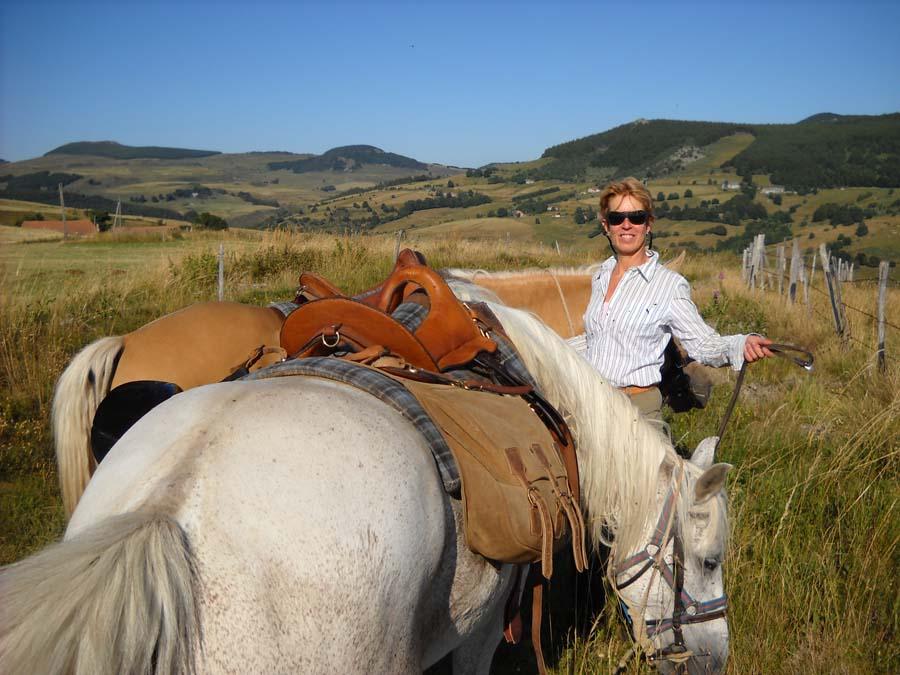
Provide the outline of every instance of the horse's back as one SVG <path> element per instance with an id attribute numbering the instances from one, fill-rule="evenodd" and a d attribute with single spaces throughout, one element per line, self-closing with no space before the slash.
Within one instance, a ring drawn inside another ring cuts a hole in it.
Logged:
<path id="1" fill-rule="evenodd" d="M 432 458 L 419 433 L 397 413 L 369 395 L 326 380 L 286 379 L 212 385 L 181 394 L 147 415 L 121 439 L 98 469 L 71 521 L 70 535 L 105 516 L 137 510 L 163 510 L 180 522 L 194 551 L 201 581 L 206 656 L 211 670 L 339 670 L 347 672 L 404 669 L 403 658 L 418 659 L 423 649 L 420 623 L 437 623 L 420 601 L 440 574 L 453 519 Z M 389 633 L 398 645 L 380 644 Z M 254 645 L 246 645 L 246 633 L 254 634 Z"/>
<path id="2" fill-rule="evenodd" d="M 124 336 L 124 351 L 115 373 L 112 386 L 144 379 L 161 380 L 177 384 L 184 389 L 222 380 L 243 364 L 258 346 L 278 346 L 283 317 L 275 309 L 228 302 L 210 302 L 195 304 L 160 318 Z M 265 357 L 261 364 L 273 360 L 277 357 Z"/>

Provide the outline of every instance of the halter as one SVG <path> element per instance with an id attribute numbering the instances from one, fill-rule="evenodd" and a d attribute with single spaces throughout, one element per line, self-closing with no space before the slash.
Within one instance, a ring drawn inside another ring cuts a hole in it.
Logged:
<path id="1" fill-rule="evenodd" d="M 685 664 L 694 654 L 687 649 L 683 639 L 682 625 L 715 620 L 726 616 L 727 599 L 725 595 L 706 601 L 696 601 L 684 588 L 684 549 L 678 521 L 676 504 L 684 472 L 684 464 L 680 461 L 678 480 L 669 489 L 653 534 L 648 544 L 639 552 L 616 566 L 614 571 L 613 586 L 619 591 L 634 583 L 649 570 L 663 578 L 674 593 L 673 616 L 661 620 L 643 619 L 647 640 L 669 630 L 673 631 L 674 641 L 665 648 L 654 650 L 648 657 L 649 661 L 672 660 L 677 666 Z M 616 583 L 616 579 L 640 564 L 640 569 L 623 583 Z M 621 600 L 629 626 L 633 627 L 628 605 Z M 673 555 L 664 555 L 669 541 L 673 541 Z M 646 612 L 648 591 L 642 604 L 642 618 Z M 624 669 L 627 657 L 620 664 L 620 669 Z"/>

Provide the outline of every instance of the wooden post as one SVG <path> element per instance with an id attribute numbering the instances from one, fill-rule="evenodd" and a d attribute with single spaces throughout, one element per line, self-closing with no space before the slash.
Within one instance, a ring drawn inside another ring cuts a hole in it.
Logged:
<path id="1" fill-rule="evenodd" d="M 218 301 L 222 302 L 224 299 L 224 244 L 220 242 L 218 258 Z"/>
<path id="2" fill-rule="evenodd" d="M 886 369 L 885 346 L 885 311 L 887 284 L 889 267 L 889 261 L 881 261 L 879 266 L 878 289 L 878 307 L 877 312 L 878 316 L 877 337 L 877 361 L 880 372 L 884 373 Z"/>
<path id="3" fill-rule="evenodd" d="M 64 203 L 63 188 L 63 184 L 59 182 L 58 187 L 61 212 L 61 218 L 63 226 L 63 230 L 64 238 L 68 237 L 66 216 Z"/>
<path id="4" fill-rule="evenodd" d="M 832 263 L 824 243 L 820 245 L 820 255 L 822 262 L 823 272 L 825 276 L 826 286 L 829 293 L 836 333 L 843 338 L 843 329 L 841 321 L 841 317 L 836 296 Z"/>
<path id="5" fill-rule="evenodd" d="M 834 281 L 834 287 L 837 307 L 840 317 L 840 321 L 842 329 L 841 333 L 842 347 L 845 348 L 848 346 L 849 330 L 845 309 L 842 298 L 842 279 L 839 275 Z M 844 273 L 846 270 L 846 263 L 843 268 Z"/>
<path id="6" fill-rule="evenodd" d="M 849 266 L 848 277 L 848 281 L 852 283 L 854 281 L 854 277 L 855 263 L 851 262 Z"/>
<path id="7" fill-rule="evenodd" d="M 557 256 L 561 256 L 561 253 L 559 245 L 557 240 L 554 241 L 554 242 L 557 254 L 559 255 Z"/>
<path id="8" fill-rule="evenodd" d="M 792 249 L 790 271 L 790 275 L 788 293 L 791 304 L 796 303 L 796 298 L 797 286 L 800 274 L 801 259 L 800 258 L 799 243 L 797 239 L 793 239 L 792 244 Z"/>
<path id="9" fill-rule="evenodd" d="M 776 262 L 776 272 L 778 280 L 778 293 L 780 297 L 783 293 L 783 281 L 785 265 L 785 253 L 783 244 L 779 244 L 776 249 L 777 253 Z"/>
<path id="10" fill-rule="evenodd" d="M 809 290 L 810 284 L 806 274 L 805 262 L 801 257 L 801 268 L 800 266 L 801 279 L 804 291 L 804 301 L 806 305 L 808 314 L 811 314 L 811 310 Z"/>
<path id="11" fill-rule="evenodd" d="M 398 259 L 401 245 L 401 241 L 404 235 L 404 231 L 405 230 L 401 229 L 397 231 L 397 235 L 395 243 L 394 254 L 393 258 L 395 262 Z"/>
<path id="12" fill-rule="evenodd" d="M 812 285 L 814 278 L 815 271 L 816 267 L 816 261 L 817 251 L 813 250 L 812 258 L 811 269 L 809 280 L 809 284 Z"/>
<path id="13" fill-rule="evenodd" d="M 749 248 L 747 247 L 743 250 L 742 255 L 741 278 L 742 282 L 747 283 L 748 278 L 749 266 L 748 260 Z"/>
<path id="14" fill-rule="evenodd" d="M 760 286 L 761 290 L 765 290 L 767 286 L 766 270 L 767 264 L 765 246 L 765 234 L 761 234 L 757 235 L 758 239 L 758 257 L 759 265 L 758 270 Z"/>

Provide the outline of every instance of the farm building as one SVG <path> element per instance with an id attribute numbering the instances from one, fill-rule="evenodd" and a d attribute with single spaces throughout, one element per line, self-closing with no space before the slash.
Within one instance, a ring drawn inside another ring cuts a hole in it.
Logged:
<path id="1" fill-rule="evenodd" d="M 63 220 L 33 220 L 23 221 L 22 228 L 27 229 L 40 229 L 53 231 L 70 234 L 84 235 L 95 234 L 98 228 L 90 221 L 85 219 L 80 220 L 67 220 L 64 225 Z"/>

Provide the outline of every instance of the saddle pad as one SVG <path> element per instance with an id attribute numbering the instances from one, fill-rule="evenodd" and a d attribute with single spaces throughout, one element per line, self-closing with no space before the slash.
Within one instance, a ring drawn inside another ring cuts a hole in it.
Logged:
<path id="1" fill-rule="evenodd" d="M 431 450 L 445 490 L 451 496 L 460 497 L 460 482 L 459 471 L 450 449 L 444 437 L 417 399 L 401 384 L 390 377 L 376 370 L 351 362 L 332 357 L 311 357 L 281 362 L 254 372 L 241 379 L 250 381 L 280 377 L 299 376 L 318 377 L 348 384 L 374 396 L 394 408 L 410 421 L 423 435 Z"/>

